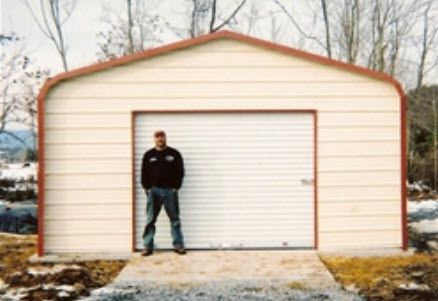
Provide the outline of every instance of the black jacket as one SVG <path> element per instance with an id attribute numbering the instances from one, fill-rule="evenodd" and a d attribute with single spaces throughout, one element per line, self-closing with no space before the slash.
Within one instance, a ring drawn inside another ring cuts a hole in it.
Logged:
<path id="1" fill-rule="evenodd" d="M 144 189 L 148 189 L 152 186 L 167 187 L 179 189 L 181 187 L 183 178 L 185 173 L 184 170 L 184 162 L 181 153 L 173 147 L 168 146 L 162 150 L 157 150 L 155 147 L 148 150 L 143 155 L 141 171 L 141 184 Z"/>

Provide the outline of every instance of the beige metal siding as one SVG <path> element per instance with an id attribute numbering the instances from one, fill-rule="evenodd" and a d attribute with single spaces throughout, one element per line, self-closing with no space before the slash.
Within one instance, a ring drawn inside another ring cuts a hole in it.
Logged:
<path id="1" fill-rule="evenodd" d="M 319 249 L 335 247 L 401 246 L 400 169 L 400 125 L 399 96 L 392 85 L 329 66 L 228 39 L 220 39 L 103 71 L 62 82 L 51 89 L 45 102 L 45 150 L 46 216 L 44 222 L 46 252 L 96 252 L 131 251 L 132 242 L 131 231 L 131 145 L 130 110 L 155 109 L 281 109 L 301 108 L 318 110 L 318 163 Z"/>

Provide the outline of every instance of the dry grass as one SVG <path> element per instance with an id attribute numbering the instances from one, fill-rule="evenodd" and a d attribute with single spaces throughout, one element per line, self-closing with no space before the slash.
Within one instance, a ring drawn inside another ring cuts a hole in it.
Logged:
<path id="1" fill-rule="evenodd" d="M 120 260 L 97 260 L 82 262 L 63 263 L 64 269 L 60 270 L 55 273 L 49 273 L 38 275 L 28 274 L 27 268 L 38 269 L 51 268 L 58 264 L 54 263 L 30 263 L 27 261 L 30 256 L 36 252 L 36 235 L 21 235 L 4 233 L 0 233 L 0 278 L 11 288 L 24 288 L 35 287 L 35 289 L 31 290 L 25 300 L 41 300 L 45 299 L 58 300 L 75 300 L 76 297 L 88 295 L 90 290 L 103 286 L 112 281 L 126 264 L 126 261 Z M 59 298 L 56 288 L 43 289 L 42 284 L 53 284 L 53 286 L 66 285 L 73 285 L 76 289 L 75 293 L 71 294 L 70 298 Z"/>
<path id="2" fill-rule="evenodd" d="M 6 277 L 14 272 L 19 271 L 25 269 L 28 265 L 27 260 L 30 256 L 36 252 L 36 235 L 19 235 L 4 233 L 0 233 L 0 278 L 5 279 Z"/>
<path id="3" fill-rule="evenodd" d="M 287 283 L 287 287 L 291 289 L 304 290 L 308 288 L 304 283 L 297 281 L 291 281 Z"/>
<path id="4" fill-rule="evenodd" d="M 346 287 L 352 285 L 358 288 L 359 292 L 369 297 L 370 300 L 438 300 L 438 255 L 432 255 L 419 253 L 408 256 L 375 256 L 365 257 L 343 256 L 320 256 L 322 261 L 332 273 L 337 281 Z M 405 291 L 400 289 L 398 285 L 411 283 L 413 282 L 419 284 L 427 284 L 430 289 L 428 292 L 422 291 Z"/>

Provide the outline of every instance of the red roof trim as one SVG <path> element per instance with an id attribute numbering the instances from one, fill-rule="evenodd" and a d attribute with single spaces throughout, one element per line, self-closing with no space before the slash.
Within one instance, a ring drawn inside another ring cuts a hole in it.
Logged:
<path id="1" fill-rule="evenodd" d="M 322 56 L 294 48 L 238 33 L 226 30 L 222 30 L 216 32 L 176 42 L 166 45 L 147 50 L 123 57 L 75 69 L 67 72 L 61 73 L 46 81 L 41 89 L 37 99 L 38 128 L 39 136 L 38 142 L 39 152 L 38 177 L 38 203 L 39 205 L 38 216 L 39 221 L 38 226 L 38 256 L 44 255 L 44 235 L 43 231 L 44 211 L 44 116 L 44 100 L 51 87 L 61 81 L 68 79 L 132 62 L 176 50 L 200 44 L 221 38 L 228 38 L 241 41 L 294 56 L 306 59 L 323 64 L 339 68 L 354 73 L 364 75 L 379 80 L 385 81 L 393 85 L 396 89 L 400 96 L 401 148 L 401 186 L 402 240 L 402 249 L 406 250 L 408 246 L 407 221 L 407 215 L 406 158 L 407 151 L 406 140 L 406 111 L 407 107 L 405 94 L 399 82 L 387 74 L 359 66 L 332 59 Z"/>
<path id="2" fill-rule="evenodd" d="M 200 36 L 193 38 L 180 41 L 139 52 L 119 58 L 86 66 L 61 73 L 48 80 L 45 85 L 49 88 L 59 82 L 71 78 L 107 69 L 111 67 L 117 66 L 176 50 L 202 44 L 212 40 L 223 38 L 228 38 L 245 42 L 251 44 L 286 53 L 287 54 L 328 65 L 337 67 L 352 72 L 388 82 L 395 86 L 400 95 L 404 95 L 400 83 L 386 73 L 372 70 L 364 67 L 332 59 L 326 57 L 301 50 L 288 46 L 275 43 L 265 40 L 226 30 L 222 30 L 213 33 Z"/>

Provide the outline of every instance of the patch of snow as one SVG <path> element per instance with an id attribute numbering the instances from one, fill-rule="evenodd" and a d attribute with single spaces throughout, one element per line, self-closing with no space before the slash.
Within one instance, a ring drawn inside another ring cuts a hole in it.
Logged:
<path id="1" fill-rule="evenodd" d="M 418 202 L 414 201 L 409 201 L 408 204 L 408 212 L 411 213 L 416 213 L 420 211 L 434 211 L 438 210 L 438 200 L 434 200 L 431 199 L 422 201 Z"/>
<path id="2" fill-rule="evenodd" d="M 28 274 L 36 276 L 39 275 L 44 275 L 49 273 L 50 271 L 50 269 L 46 267 L 28 267 L 26 271 Z"/>
<path id="3" fill-rule="evenodd" d="M 66 297 L 70 296 L 70 293 L 75 291 L 75 287 L 72 285 L 58 285 L 51 283 L 47 283 L 49 284 L 42 284 L 42 289 L 45 290 L 54 290 L 58 291 L 58 296 L 63 297 L 59 294 L 62 293 L 67 295 L 63 296 Z"/>
<path id="4" fill-rule="evenodd" d="M 13 288 L 8 290 L 1 296 L 3 298 L 0 300 L 11 301 L 19 301 L 28 296 L 28 292 L 25 290 L 24 290 L 21 288 L 17 289 Z"/>
<path id="5" fill-rule="evenodd" d="M 23 298 L 28 298 L 29 292 L 30 291 L 38 289 L 41 286 L 37 285 L 35 285 L 30 287 L 26 287 L 12 288 L 8 290 L 2 295 L 0 295 L 3 298 L 0 300 L 9 301 L 17 301 L 25 299 Z"/>
<path id="6" fill-rule="evenodd" d="M 57 264 L 52 267 L 52 268 L 36 266 L 38 267 L 31 267 L 27 268 L 27 273 L 33 275 L 34 275 L 55 274 L 60 272 L 65 269 L 84 269 L 80 266 L 75 264 L 71 265 Z"/>
<path id="7" fill-rule="evenodd" d="M 437 219 L 431 220 L 423 220 L 416 222 L 411 223 L 411 225 L 417 232 L 422 233 L 438 233 L 438 217 Z"/>
<path id="8" fill-rule="evenodd" d="M 70 294 L 64 291 L 59 291 L 57 295 L 59 296 L 57 297 L 65 298 L 70 296 Z"/>
<path id="9" fill-rule="evenodd" d="M 122 288 L 110 286 L 102 286 L 104 287 L 97 288 L 92 291 L 92 295 L 111 295 L 125 292 L 129 290 L 129 288 Z"/>
<path id="10" fill-rule="evenodd" d="M 427 240 L 426 246 L 427 244 L 428 248 L 436 252 L 438 252 L 438 243 L 437 241 L 429 240 L 428 242 Z"/>
<path id="11" fill-rule="evenodd" d="M 8 287 L 9 287 L 9 284 L 5 283 L 2 278 L 1 280 L 0 278 L 0 292 L 4 290 Z"/>
<path id="12" fill-rule="evenodd" d="M 409 222 L 418 222 L 424 220 L 433 220 L 438 218 L 438 200 L 428 199 L 430 200 L 425 200 L 417 202 L 415 201 L 408 201 L 408 216 Z"/>
<path id="13" fill-rule="evenodd" d="M 349 285 L 344 287 L 344 289 L 351 292 L 358 293 L 360 290 L 360 288 L 358 287 L 353 283 Z"/>
<path id="14" fill-rule="evenodd" d="M 54 266 L 53 265 L 52 271 L 53 273 L 57 273 L 63 270 L 68 268 L 69 269 L 74 269 L 78 270 L 83 269 L 83 267 L 75 264 L 69 265 L 62 264 L 58 264 Z"/>
<path id="15" fill-rule="evenodd" d="M 56 288 L 54 287 L 56 286 L 52 283 L 47 283 L 49 284 L 42 284 L 42 289 L 44 290 L 48 290 Z"/>
<path id="16" fill-rule="evenodd" d="M 0 179 L 7 179 L 24 180 L 28 180 L 32 177 L 37 178 L 37 171 L 35 168 L 27 167 L 22 167 L 18 168 L 4 168 L 0 170 Z"/>
<path id="17" fill-rule="evenodd" d="M 400 284 L 399 287 L 405 290 L 430 290 L 430 287 L 426 284 L 419 284 L 417 283 L 411 282 L 407 284 Z"/>
<path id="18" fill-rule="evenodd" d="M 56 290 L 60 290 L 69 292 L 73 292 L 75 291 L 75 287 L 71 285 L 59 285 L 55 287 Z"/>
<path id="19" fill-rule="evenodd" d="M 429 190 L 430 192 L 430 187 L 427 185 L 422 183 L 422 181 L 417 181 L 419 182 L 409 183 L 407 184 L 407 188 L 411 191 L 420 191 L 420 192 L 424 190 Z"/>

